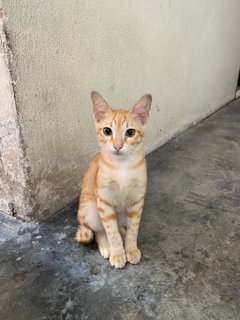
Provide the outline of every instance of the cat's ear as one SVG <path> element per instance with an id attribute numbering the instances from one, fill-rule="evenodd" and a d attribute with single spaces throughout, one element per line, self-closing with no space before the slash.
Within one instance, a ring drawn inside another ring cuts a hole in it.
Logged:
<path id="1" fill-rule="evenodd" d="M 91 97 L 93 106 L 93 114 L 96 122 L 99 122 L 104 119 L 106 115 L 111 109 L 108 104 L 102 96 L 96 91 L 92 91 L 91 93 Z"/>
<path id="2" fill-rule="evenodd" d="M 151 106 L 152 100 L 152 96 L 149 94 L 145 94 L 138 100 L 130 111 L 131 115 L 132 114 L 136 120 L 140 121 L 142 125 L 145 125 L 147 121 L 149 114 Z"/>

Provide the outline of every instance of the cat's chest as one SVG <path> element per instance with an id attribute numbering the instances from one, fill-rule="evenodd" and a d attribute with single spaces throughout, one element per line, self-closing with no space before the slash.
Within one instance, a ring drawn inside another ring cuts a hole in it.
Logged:
<path id="1" fill-rule="evenodd" d="M 121 167 L 113 173 L 112 174 L 110 180 L 113 183 L 118 186 L 118 189 L 123 191 L 127 189 L 130 189 L 130 187 L 133 183 L 137 181 L 136 173 L 126 168 L 121 168 Z"/>
<path id="2" fill-rule="evenodd" d="M 119 207 L 124 207 L 136 199 L 138 199 L 140 195 L 144 193 L 146 184 L 144 172 L 138 174 L 132 170 L 132 171 L 124 168 L 120 168 L 109 178 L 108 183 L 108 193 L 109 197 L 113 200 L 115 204 L 121 206 Z"/>
<path id="3" fill-rule="evenodd" d="M 146 168 L 145 163 L 141 163 L 141 158 L 134 161 L 140 164 L 136 166 L 135 163 L 130 162 L 126 161 L 125 162 L 113 163 L 112 167 L 103 163 L 99 168 L 97 185 L 100 186 L 97 192 L 100 197 L 108 201 L 114 205 L 119 208 L 125 208 L 129 206 L 143 196 L 145 192 L 146 186 Z"/>

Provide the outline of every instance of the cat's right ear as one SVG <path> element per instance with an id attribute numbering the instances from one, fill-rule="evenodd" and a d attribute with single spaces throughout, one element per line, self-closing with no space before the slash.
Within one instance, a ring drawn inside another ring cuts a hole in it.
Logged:
<path id="1" fill-rule="evenodd" d="M 111 109 L 105 99 L 96 91 L 92 91 L 91 93 L 91 97 L 93 106 L 93 113 L 95 120 L 97 123 L 104 119 L 106 115 Z"/>

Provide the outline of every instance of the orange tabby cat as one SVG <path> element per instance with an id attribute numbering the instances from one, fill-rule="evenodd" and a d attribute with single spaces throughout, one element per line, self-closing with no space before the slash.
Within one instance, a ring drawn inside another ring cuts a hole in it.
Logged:
<path id="1" fill-rule="evenodd" d="M 81 243 L 88 243 L 92 241 L 95 233 L 95 238 L 101 255 L 105 258 L 109 258 L 111 265 L 117 268 L 123 268 L 127 261 L 133 264 L 137 264 L 140 261 L 141 253 L 137 246 L 137 239 L 139 227 L 144 201 L 147 179 L 145 158 L 142 143 L 145 127 L 151 106 L 152 96 L 148 94 L 141 97 L 130 110 L 115 110 L 111 109 L 105 100 L 98 92 L 94 91 L 91 95 L 93 106 L 93 112 L 97 135 L 101 148 L 101 150 L 91 162 L 87 172 L 84 178 L 80 200 L 80 204 L 78 212 L 78 220 L 80 225 L 76 235 L 76 240 Z"/>

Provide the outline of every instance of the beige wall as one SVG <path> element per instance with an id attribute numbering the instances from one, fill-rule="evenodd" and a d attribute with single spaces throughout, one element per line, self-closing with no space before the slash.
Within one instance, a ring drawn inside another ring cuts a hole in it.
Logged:
<path id="1" fill-rule="evenodd" d="M 29 171 L 29 185 L 32 195 L 33 214 L 39 217 L 53 213 L 74 199 L 78 195 L 81 179 L 91 154 L 90 150 L 96 148 L 96 143 L 91 111 L 90 92 L 94 89 L 100 91 L 113 107 L 128 107 L 143 93 L 150 92 L 153 96 L 153 103 L 149 125 L 146 137 L 146 150 L 151 151 L 191 124 L 200 120 L 234 97 L 240 61 L 240 0 L 124 0 L 120 1 L 106 0 L 77 1 L 57 0 L 2 0 L 7 16 L 6 27 L 10 48 L 13 54 L 12 73 L 17 106 Z"/>

